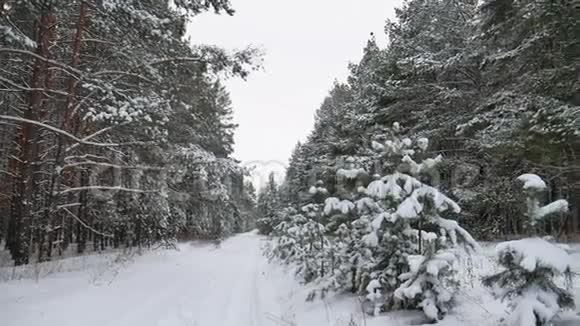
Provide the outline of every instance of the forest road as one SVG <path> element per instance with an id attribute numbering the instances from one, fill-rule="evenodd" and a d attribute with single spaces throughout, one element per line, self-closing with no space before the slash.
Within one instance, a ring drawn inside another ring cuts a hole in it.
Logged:
<path id="1" fill-rule="evenodd" d="M 272 303 L 271 299 L 263 298 L 262 294 L 273 291 L 262 291 L 261 277 L 267 262 L 260 249 L 262 238 L 254 233 L 245 233 L 226 240 L 220 244 L 197 243 L 180 245 L 180 250 L 175 252 L 158 252 L 137 257 L 136 261 L 123 267 L 117 266 L 97 273 L 84 271 L 55 274 L 37 282 L 28 280 L 0 284 L 0 317 L 3 326 L 41 325 L 46 326 L 76 326 L 80 325 L 98 326 L 274 326 L 274 322 L 266 318 L 269 312 L 263 310 L 262 303 Z"/>

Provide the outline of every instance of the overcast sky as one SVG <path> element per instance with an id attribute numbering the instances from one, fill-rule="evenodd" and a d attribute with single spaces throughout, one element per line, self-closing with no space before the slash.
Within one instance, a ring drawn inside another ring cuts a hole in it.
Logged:
<path id="1" fill-rule="evenodd" d="M 375 34 L 378 43 L 384 45 L 387 41 L 383 31 L 385 20 L 394 17 L 394 7 L 400 5 L 400 0 L 247 0 L 231 0 L 237 13 L 233 16 L 205 14 L 197 17 L 190 26 L 189 33 L 193 43 L 213 44 L 229 48 L 244 48 L 250 44 L 260 46 L 265 52 L 264 71 L 254 73 L 247 81 L 229 80 L 226 84 L 231 94 L 235 113 L 235 120 L 239 127 L 236 133 L 234 157 L 242 161 L 280 161 L 286 164 L 292 150 L 297 142 L 305 140 L 313 125 L 314 114 L 335 80 L 345 80 L 348 62 L 358 62 L 371 32 Z"/>

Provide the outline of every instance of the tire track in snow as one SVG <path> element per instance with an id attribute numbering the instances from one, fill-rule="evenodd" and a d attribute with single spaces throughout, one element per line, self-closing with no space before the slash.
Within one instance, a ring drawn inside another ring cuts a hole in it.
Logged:
<path id="1" fill-rule="evenodd" d="M 253 272 L 252 283 L 252 294 L 253 298 L 252 302 L 252 306 L 253 326 L 262 326 L 262 320 L 263 316 L 261 312 L 261 307 L 259 287 L 259 277 L 260 273 L 259 266 L 259 259 L 260 255 L 259 248 L 256 248 L 256 252 L 254 254 Z"/>

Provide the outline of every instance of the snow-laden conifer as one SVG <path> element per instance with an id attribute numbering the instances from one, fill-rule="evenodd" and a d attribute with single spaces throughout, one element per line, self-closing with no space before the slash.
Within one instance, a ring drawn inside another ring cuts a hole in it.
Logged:
<path id="1" fill-rule="evenodd" d="M 565 250 L 557 245 L 540 238 L 535 237 L 501 243 L 496 246 L 496 255 L 499 262 L 504 269 L 498 273 L 484 278 L 484 284 L 493 288 L 500 298 L 508 300 L 512 313 L 507 317 L 511 325 L 519 326 L 532 325 L 551 325 L 552 321 L 562 309 L 575 307 L 573 294 L 569 291 L 572 282 L 571 258 Z M 545 183 L 539 176 L 532 174 L 523 174 L 516 179 L 523 182 L 523 189 L 526 196 L 528 225 L 533 227 L 536 223 L 555 213 L 568 211 L 568 202 L 561 199 L 541 207 L 540 195 L 548 189 Z"/>

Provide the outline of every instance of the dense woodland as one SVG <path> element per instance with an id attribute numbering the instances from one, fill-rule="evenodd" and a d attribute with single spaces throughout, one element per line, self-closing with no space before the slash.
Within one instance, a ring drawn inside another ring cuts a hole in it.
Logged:
<path id="1" fill-rule="evenodd" d="M 272 258 L 294 267 L 297 276 L 312 289 L 309 299 L 324 298 L 331 292 L 360 294 L 363 309 L 371 314 L 403 309 L 421 309 L 428 321 L 442 320 L 457 303 L 456 294 L 474 288 L 474 283 L 463 285 L 455 277 L 458 261 L 481 249 L 475 240 L 524 239 L 501 243 L 496 249 L 499 273 L 486 276 L 483 285 L 493 288 L 499 298 L 510 301 L 508 316 L 501 325 L 550 325 L 561 310 L 575 307 L 570 285 L 561 285 L 555 280 L 572 278 L 567 252 L 543 239 L 576 240 L 580 219 L 580 12 L 576 2 L 492 0 L 477 1 L 433 0 L 408 0 L 396 12 L 396 20 L 386 22 L 385 31 L 390 41 L 386 48 L 379 48 L 372 34 L 360 63 L 351 65 L 348 80 L 335 83 L 317 111 L 314 128 L 305 142 L 297 145 L 291 157 L 284 183 L 276 185 L 273 178 L 258 197 L 259 230 L 274 239 L 267 252 Z"/>
<path id="2" fill-rule="evenodd" d="M 577 3 L 572 1 L 532 1 L 490 0 L 482 1 L 410 0 L 396 11 L 396 20 L 386 22 L 385 30 L 390 42 L 386 48 L 379 48 L 372 35 L 365 48 L 362 60 L 350 66 L 350 75 L 346 82 L 335 82 L 316 114 L 315 125 L 306 142 L 297 144 L 290 160 L 285 183 L 279 188 L 280 206 L 301 206 L 309 201 L 308 189 L 321 179 L 331 194 L 337 193 L 337 173 L 349 158 L 368 174 L 359 180 L 367 185 L 377 171 L 374 156 L 368 151 L 376 132 L 397 122 L 403 126 L 402 136 L 427 137 L 431 142 L 429 155 L 443 154 L 445 162 L 440 168 L 441 176 L 439 187 L 464 208 L 458 219 L 480 239 L 489 240 L 517 236 L 522 233 L 525 208 L 513 179 L 522 173 L 533 172 L 546 179 L 549 185 L 547 199 L 566 198 L 571 204 L 571 212 L 543 224 L 543 234 L 572 238 L 580 225 L 580 84 L 580 14 Z"/>
<path id="3" fill-rule="evenodd" d="M 177 238 L 217 238 L 247 229 L 251 226 L 255 198 L 250 184 L 244 182 L 244 172 L 231 156 L 233 143 L 232 104 L 222 82 L 226 77 L 244 78 L 260 65 L 260 52 L 252 47 L 235 53 L 213 46 L 192 46 L 185 36 L 186 24 L 198 14 L 208 11 L 230 15 L 234 13 L 228 1 L 54 0 L 1 0 L 0 5 L 0 241 L 6 247 L 17 265 L 35 261 L 46 261 L 67 251 L 81 253 L 92 250 L 160 245 L 172 246 Z"/>

